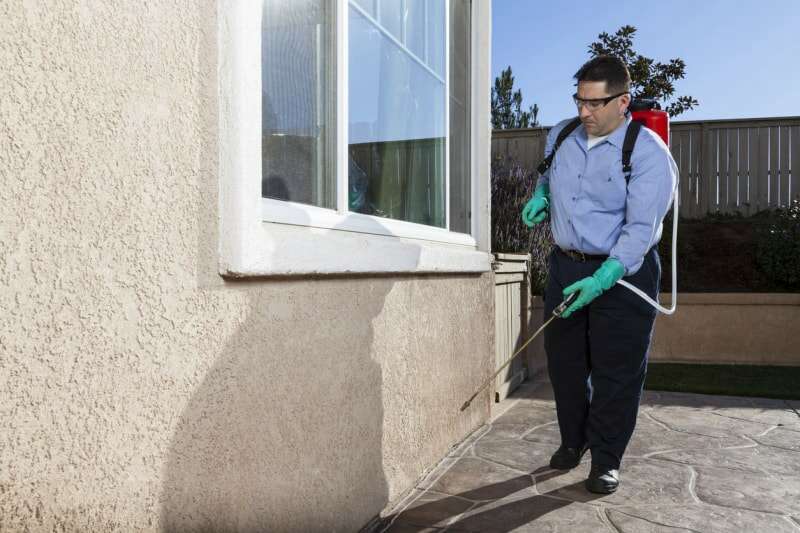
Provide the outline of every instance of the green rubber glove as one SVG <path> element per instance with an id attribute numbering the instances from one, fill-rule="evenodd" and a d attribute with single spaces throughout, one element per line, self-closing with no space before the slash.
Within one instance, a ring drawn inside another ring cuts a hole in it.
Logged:
<path id="1" fill-rule="evenodd" d="M 531 227 L 543 221 L 547 216 L 547 212 L 549 205 L 549 185 L 543 184 L 537 187 L 532 198 L 526 204 L 522 212 L 522 218 L 523 222 L 526 226 Z"/>
<path id="2" fill-rule="evenodd" d="M 562 318 L 566 318 L 598 297 L 603 292 L 611 288 L 618 280 L 622 278 L 625 272 L 625 268 L 619 260 L 612 258 L 608 258 L 594 273 L 592 276 L 584 278 L 563 289 L 563 294 L 565 298 L 577 291 L 581 291 L 576 301 L 562 314 Z"/>

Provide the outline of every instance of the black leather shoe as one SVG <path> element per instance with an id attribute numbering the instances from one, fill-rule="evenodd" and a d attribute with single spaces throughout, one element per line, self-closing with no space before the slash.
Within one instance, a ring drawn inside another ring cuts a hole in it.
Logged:
<path id="1" fill-rule="evenodd" d="M 589 476 L 585 483 L 586 488 L 589 492 L 601 494 L 610 494 L 617 490 L 619 483 L 619 473 L 617 469 L 601 465 L 592 465 Z"/>
<path id="2" fill-rule="evenodd" d="M 585 446 L 581 448 L 569 448 L 562 445 L 558 449 L 552 456 L 549 463 L 551 468 L 561 470 L 568 470 L 576 467 L 580 462 L 582 457 L 588 448 Z"/>

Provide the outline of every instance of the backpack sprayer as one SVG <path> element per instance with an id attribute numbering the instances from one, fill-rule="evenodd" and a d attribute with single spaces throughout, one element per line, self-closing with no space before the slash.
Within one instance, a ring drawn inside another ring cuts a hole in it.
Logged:
<path id="1" fill-rule="evenodd" d="M 661 110 L 657 101 L 650 99 L 640 99 L 631 102 L 629 109 L 633 119 L 628 128 L 623 145 L 623 169 L 627 183 L 631 174 L 631 158 L 636 139 L 641 125 L 657 133 L 668 146 L 669 142 L 669 115 Z M 676 252 L 679 200 L 679 175 L 675 185 L 673 204 L 673 219 L 671 260 L 671 305 L 669 309 L 663 307 L 638 288 L 622 279 L 616 282 L 632 291 L 660 312 L 669 315 L 675 312 L 677 304 L 677 261 Z M 521 346 L 462 406 L 460 410 L 464 411 L 475 397 L 505 369 L 517 355 L 555 319 L 560 317 L 578 296 L 577 292 L 572 294 L 554 309 L 550 318 L 531 336 Z M 541 175 L 548 170 L 559 147 L 569 134 L 580 125 L 580 120 L 576 118 L 562 129 L 557 138 L 552 151 L 538 167 L 538 171 Z"/>
<path id="2" fill-rule="evenodd" d="M 631 290 L 660 312 L 667 315 L 671 315 L 675 312 L 677 305 L 677 258 L 676 254 L 677 244 L 677 235 L 679 211 L 679 188 L 680 176 L 678 175 L 675 185 L 673 204 L 673 217 L 671 263 L 671 305 L 669 309 L 663 307 L 638 288 L 623 280 L 616 281 L 617 283 Z M 668 147 L 669 144 L 669 115 L 661 109 L 657 101 L 652 99 L 640 99 L 632 102 L 630 108 L 633 120 L 638 122 L 657 133 Z"/>

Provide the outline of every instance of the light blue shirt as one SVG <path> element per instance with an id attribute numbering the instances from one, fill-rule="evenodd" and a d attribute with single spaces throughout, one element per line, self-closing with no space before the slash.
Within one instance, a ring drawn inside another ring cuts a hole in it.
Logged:
<path id="1" fill-rule="evenodd" d="M 587 148 L 587 135 L 583 125 L 579 125 L 564 141 L 556 153 L 552 166 L 539 180 L 539 184 L 550 184 L 551 224 L 555 242 L 560 248 L 580 251 L 588 254 L 607 255 L 620 261 L 626 269 L 626 275 L 634 274 L 641 267 L 645 253 L 660 240 L 663 219 L 671 204 L 678 177 L 677 167 L 667 147 L 658 134 L 642 126 L 631 158 L 632 174 L 627 188 L 622 166 L 622 148 L 629 118 L 604 140 L 591 148 Z M 553 127 L 547 137 L 545 155 L 550 154 L 559 131 L 572 119 L 568 119 Z"/>

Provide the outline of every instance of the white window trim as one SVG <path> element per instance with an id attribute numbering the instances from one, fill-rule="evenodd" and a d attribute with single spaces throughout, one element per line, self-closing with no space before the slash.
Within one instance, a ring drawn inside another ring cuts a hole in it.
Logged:
<path id="1" fill-rule="evenodd" d="M 340 211 L 301 204 L 261 198 L 261 0 L 219 0 L 219 99 L 220 231 L 219 246 L 221 275 L 233 277 L 309 274 L 362 273 L 483 272 L 490 270 L 489 213 L 490 200 L 489 181 L 490 142 L 489 106 L 490 94 L 490 1 L 473 0 L 471 19 L 471 168 L 472 236 L 425 225 L 347 212 L 347 187 L 337 187 L 337 206 L 346 206 Z M 346 40 L 338 37 L 347 33 L 348 0 L 337 0 L 337 117 L 347 117 L 347 80 L 344 75 L 348 54 Z M 347 184 L 348 121 L 337 119 L 337 182 Z M 450 198 L 445 194 L 448 224 Z"/>

